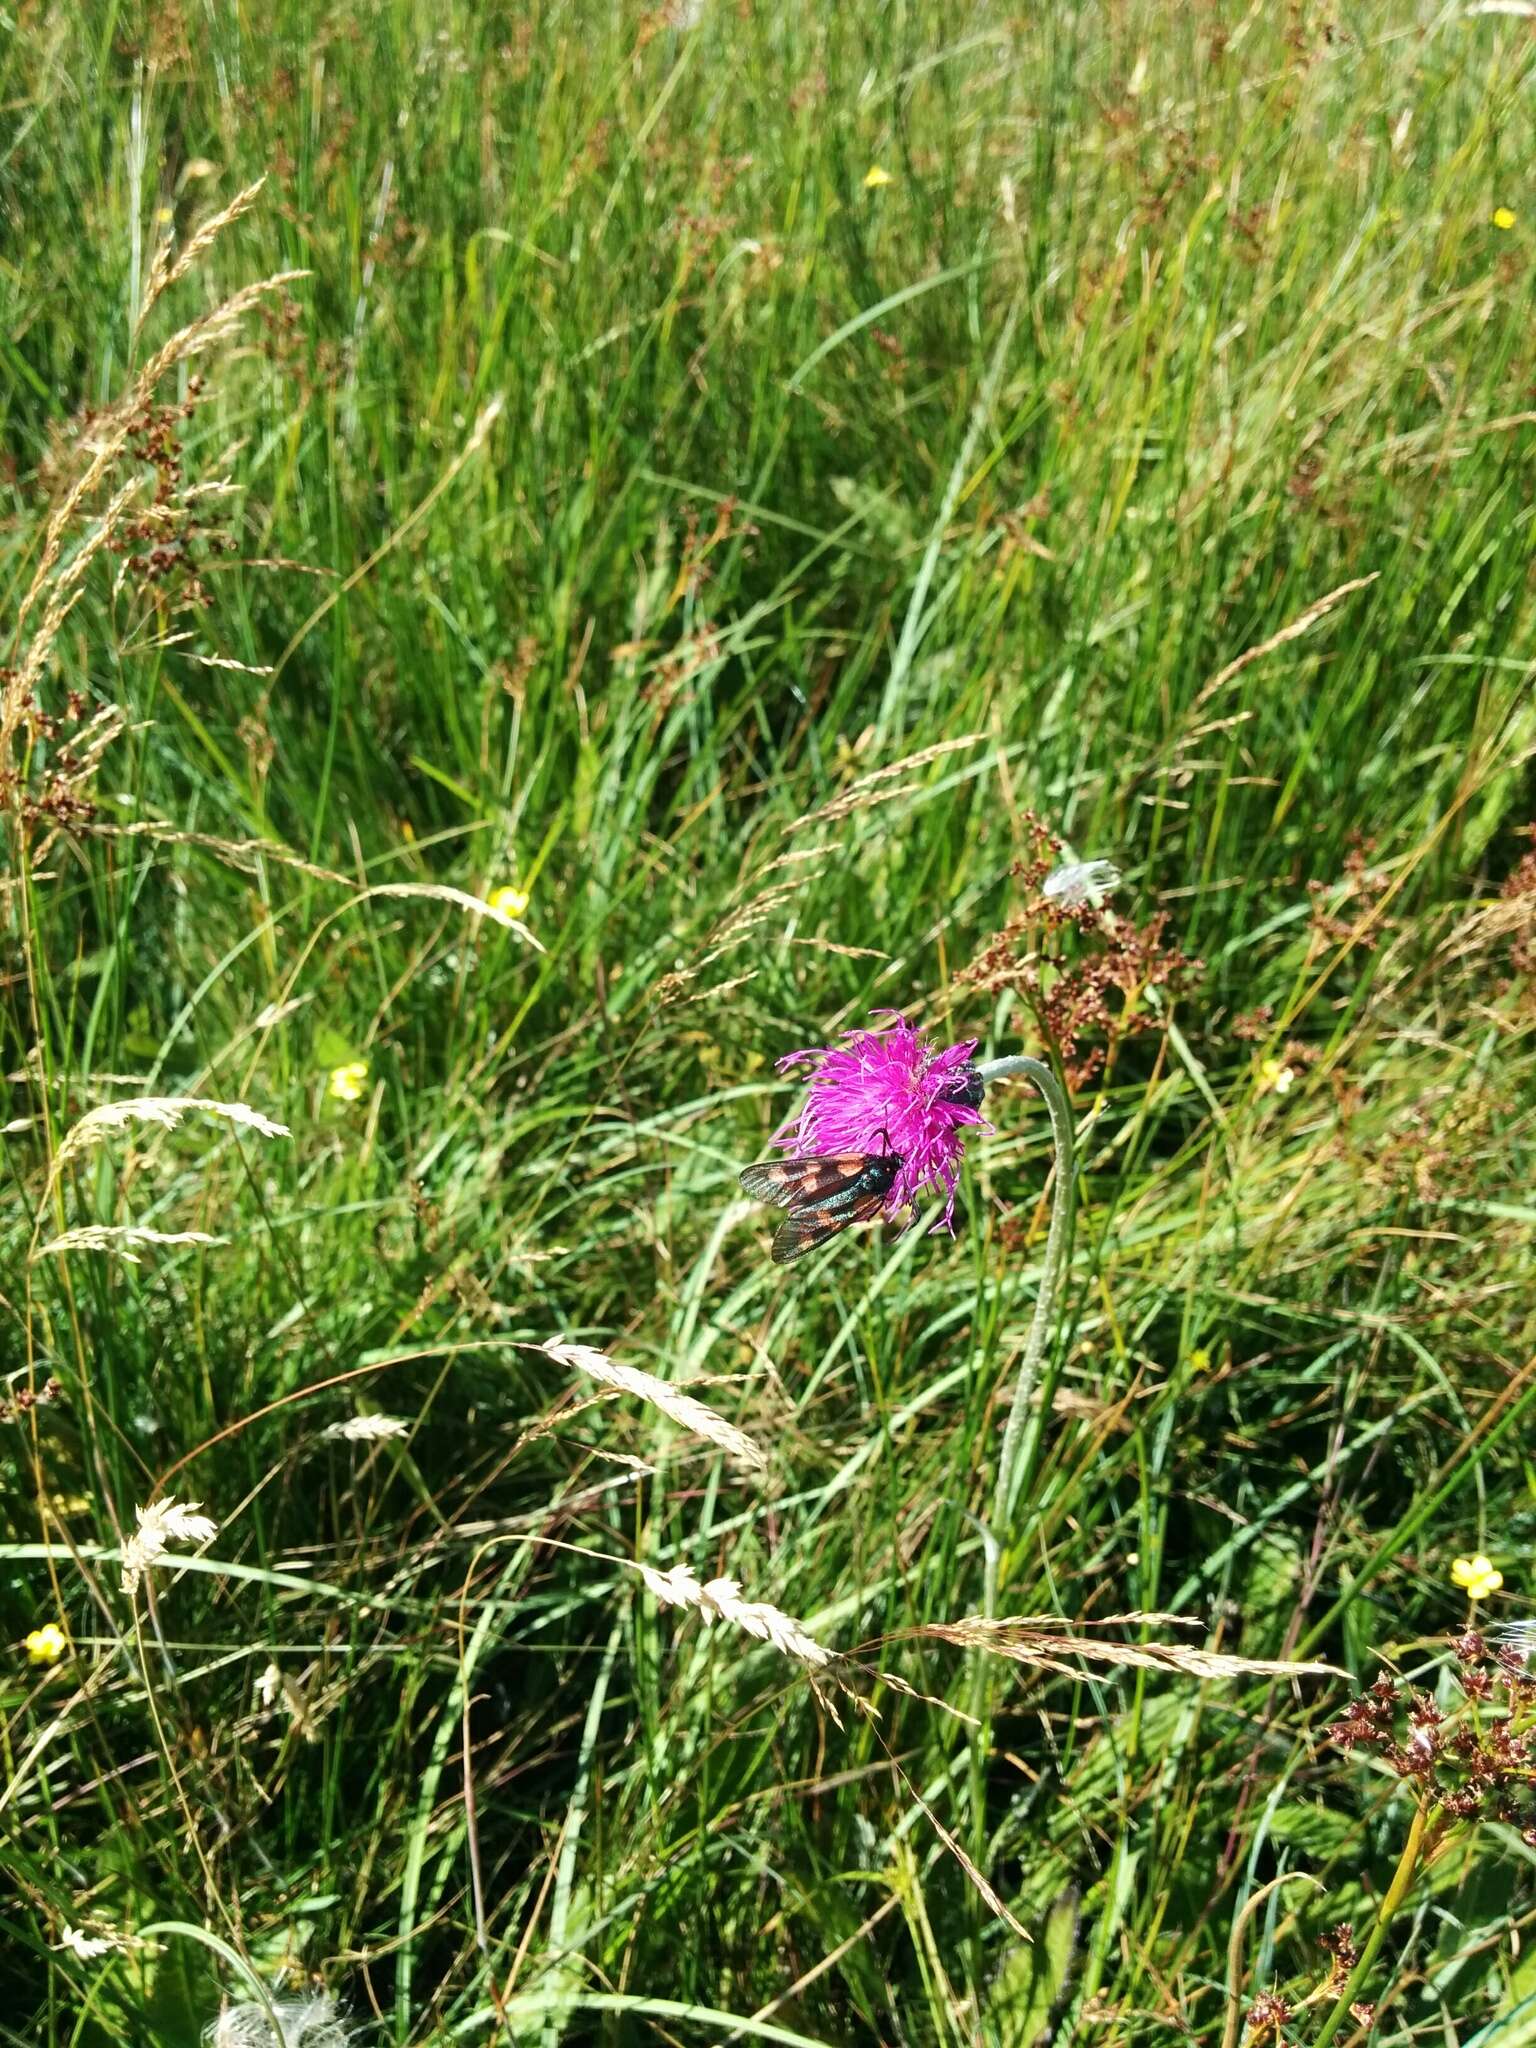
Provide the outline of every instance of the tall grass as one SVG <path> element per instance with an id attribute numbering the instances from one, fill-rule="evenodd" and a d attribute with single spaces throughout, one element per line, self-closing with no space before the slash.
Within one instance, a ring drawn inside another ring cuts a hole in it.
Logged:
<path id="1" fill-rule="evenodd" d="M 1218 2042 L 1272 1989 L 1318 2034 L 1329 1927 L 1368 1924 L 1399 1868 L 1414 1880 L 1371 1964 L 1376 2041 L 1488 2040 L 1532 2010 L 1530 1851 L 1512 1827 L 1462 1825 L 1405 1866 L 1413 1788 L 1328 1739 L 1346 1681 L 1219 1674 L 1200 1654 L 1399 1670 L 1449 1697 L 1445 1642 L 1467 1619 L 1451 1559 L 1488 1552 L 1508 1616 L 1529 1597 L 1532 758 L 1532 34 L 1524 17 L 1456 9 L 771 7 L 412 6 L 23 9 L 0 45 L 5 692 L 0 1319 L 6 1868 L 0 2042 L 190 2044 L 227 2001 L 253 2041 L 341 2014 L 380 2041 Z M 944 1037 L 1051 1055 L 1030 1002 L 1032 814 L 1126 874 L 1112 912 L 1202 963 L 1180 996 L 1137 988 L 1108 1066 L 1077 1091 L 1079 1230 L 1027 1437 L 1016 1525 L 987 1520 L 1046 1245 L 1047 1119 L 1025 1091 L 993 1090 L 956 1237 L 862 1234 L 784 1274 L 734 1181 L 792 1103 L 774 1058 L 897 1007 Z M 136 1507 L 198 1501 L 218 1533 L 119 1587 Z M 978 1624 L 993 1545 L 999 1615 L 1036 1620 L 1005 1639 Z M 966 974 L 1013 920 L 1013 973 Z M 29 1665 L 22 1638 L 53 1621 L 69 1651 Z"/>

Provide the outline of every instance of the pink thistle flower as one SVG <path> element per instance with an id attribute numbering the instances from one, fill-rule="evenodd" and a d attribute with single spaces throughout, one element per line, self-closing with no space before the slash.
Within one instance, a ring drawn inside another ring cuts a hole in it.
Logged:
<path id="1" fill-rule="evenodd" d="M 894 1023 L 881 1029 L 848 1031 L 838 1046 L 802 1050 L 777 1061 L 781 1072 L 807 1061 L 815 1062 L 805 1105 L 774 1141 L 799 1159 L 836 1154 L 898 1154 L 902 1163 L 886 1197 L 886 1214 L 893 1217 L 910 1204 L 915 1211 L 921 1192 L 942 1187 L 948 1199 L 937 1228 L 952 1231 L 955 1193 L 967 1127 L 991 1128 L 979 1114 L 984 1084 L 972 1061 L 976 1040 L 937 1050 L 894 1011 Z"/>

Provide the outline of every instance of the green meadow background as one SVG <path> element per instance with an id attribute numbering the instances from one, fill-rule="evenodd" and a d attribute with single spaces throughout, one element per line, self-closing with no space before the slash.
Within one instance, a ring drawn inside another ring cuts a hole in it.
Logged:
<path id="1" fill-rule="evenodd" d="M 1445 1700 L 1459 1554 L 1503 1570 L 1480 1620 L 1529 1611 L 1533 1520 L 1532 1167 L 1536 19 L 1519 6 L 755 4 L 21 4 L 0 19 L 0 569 L 10 693 L 0 914 L 1 1633 L 0 2041 L 18 2048 L 187 2047 L 249 1983 L 337 2004 L 281 2048 L 472 2043 L 1236 2043 L 1260 1992 L 1286 1994 L 1293 2042 L 1320 2038 L 1329 1928 L 1369 1929 L 1409 1830 L 1411 1791 L 1326 1731 L 1383 1664 Z M 1110 1064 L 1077 1089 L 1079 1226 L 1032 1427 L 1024 1512 L 1000 1541 L 1000 1611 L 1076 1624 L 1160 1611 L 1103 1633 L 1332 1663 L 1348 1677 L 1211 1680 L 1172 1670 L 1021 1667 L 914 1632 L 978 1612 L 1000 1434 L 1042 1272 L 1049 1125 L 1027 1083 L 993 1090 L 953 1237 L 861 1233 L 785 1271 L 735 1181 L 797 1099 L 773 1061 L 896 1008 L 945 1041 L 1053 1053 L 1018 979 L 967 971 L 1004 931 L 1014 964 L 1046 946 L 1025 880 L 1034 812 L 1073 852 L 1123 869 L 1113 914 L 1201 963 L 1179 989 L 1133 988 Z M 1452 1828 L 1396 1912 L 1367 1986 L 1378 2043 L 1536 2040 L 1534 1853 L 1512 1826 Z M 723 1576 L 915 1690 L 819 1701 L 793 1659 L 645 1592 L 636 1564 Z M 769 1450 L 762 1475 L 532 1348 L 561 1335 L 695 1392 Z M 139 1504 L 195 1499 L 221 1526 L 199 1567 L 124 1598 L 114 1554 Z M 49 523 L 155 351 L 229 297 L 287 272 L 158 379 L 155 402 L 48 542 Z M 87 1111 L 142 1095 L 242 1103 L 289 1128 L 279 1139 L 199 1113 L 59 1152 Z M 526 939 L 442 896 L 366 894 L 397 883 L 526 894 Z M 214 1235 L 203 1243 L 41 1250 L 87 1225 Z M 167 260 L 260 177 L 262 191 L 157 295 Z M 410 1425 L 373 1445 L 324 1434 L 361 1411 Z M 66 1927 L 128 1943 L 94 1962 L 59 1946 Z M 68 1652 L 32 1663 L 23 1638 L 53 1621 Z"/>

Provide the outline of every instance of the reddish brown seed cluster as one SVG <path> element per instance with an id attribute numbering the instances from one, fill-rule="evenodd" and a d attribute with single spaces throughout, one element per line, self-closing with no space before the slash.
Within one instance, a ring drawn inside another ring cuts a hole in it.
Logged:
<path id="1" fill-rule="evenodd" d="M 1536 1688 L 1518 1651 L 1507 1648 L 1494 1657 L 1483 1637 L 1473 1629 L 1455 1642 L 1457 1676 L 1465 1707 L 1442 1708 L 1434 1698 L 1384 1674 L 1352 1703 L 1329 1735 L 1343 1746 L 1373 1750 L 1396 1775 L 1415 1786 L 1422 1798 L 1454 1820 L 1494 1820 L 1517 1828 L 1528 1845 L 1536 1848 Z"/>
<path id="2" fill-rule="evenodd" d="M 1391 886 L 1390 874 L 1369 864 L 1375 842 L 1355 835 L 1342 863 L 1343 877 L 1333 884 L 1316 878 L 1306 885 L 1310 901 L 1309 928 L 1320 939 L 1329 945 L 1375 947 L 1399 927 L 1382 913 L 1381 906 Z"/>
<path id="3" fill-rule="evenodd" d="M 30 785 L 8 764 L 0 767 L 0 803 L 16 805 L 24 825 L 35 828 L 78 825 L 94 817 L 96 806 L 83 786 L 94 764 L 74 751 L 89 707 L 81 691 L 70 689 L 62 713 L 46 711 L 30 691 L 21 701 L 22 727 L 34 751 L 28 765 L 32 779 Z M 13 687 L 18 677 L 14 669 L 0 668 L 0 692 Z"/>
<path id="4" fill-rule="evenodd" d="M 18 1419 L 37 1407 L 49 1405 L 63 1393 L 62 1382 L 51 1376 L 36 1389 L 21 1387 L 0 1401 L 0 1423 L 7 1423 Z"/>
<path id="5" fill-rule="evenodd" d="M 1275 1992 L 1263 1992 L 1254 1999 L 1247 2016 L 1247 2048 L 1285 2048 L 1286 2038 L 1283 2029 L 1292 2016 L 1292 2006 L 1282 1994 Z"/>
<path id="6" fill-rule="evenodd" d="M 1185 990 L 1202 968 L 1166 939 L 1168 916 L 1159 911 L 1141 925 L 1091 902 L 1054 900 L 1043 894 L 1043 883 L 1061 855 L 1061 842 L 1033 812 L 1022 814 L 1032 850 L 1011 869 L 1024 905 L 956 977 L 957 983 L 992 994 L 1008 988 L 1023 1000 L 1046 1041 L 1059 1057 L 1070 1088 L 1084 1088 L 1110 1065 L 1121 1042 L 1166 1029 L 1166 1012 L 1146 1002 L 1149 988 L 1169 997 Z"/>
<path id="7" fill-rule="evenodd" d="M 134 518 L 123 523 L 108 544 L 124 561 L 125 573 L 137 583 L 163 589 L 180 604 L 206 606 L 210 600 L 199 569 L 208 556 L 231 552 L 236 544 L 233 538 L 211 526 L 184 491 L 181 428 L 194 414 L 204 389 L 202 379 L 192 377 L 185 400 L 167 405 L 147 398 L 129 422 L 128 445 L 133 455 L 156 473 L 152 500 Z"/>
<path id="8" fill-rule="evenodd" d="M 1331 1958 L 1330 1974 L 1325 1988 L 1328 1994 L 1336 1996 L 1342 1991 L 1359 1959 L 1358 1947 L 1355 1941 L 1352 1922 L 1344 1922 L 1319 1937 L 1319 1945 Z"/>

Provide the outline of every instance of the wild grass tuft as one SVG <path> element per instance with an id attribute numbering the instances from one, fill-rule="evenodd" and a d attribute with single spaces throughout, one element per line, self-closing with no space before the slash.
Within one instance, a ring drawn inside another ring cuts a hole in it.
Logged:
<path id="1" fill-rule="evenodd" d="M 0 1075 L 0 1545 L 5 1623 L 0 2045 L 499 2041 L 853 2043 L 1514 2041 L 1535 2010 L 1525 1638 L 1485 1653 L 1531 1601 L 1533 778 L 1531 29 L 1518 8 L 1045 8 L 605 7 L 121 10 L 90 0 L 7 22 L 0 281 Z M 1050 1245 L 1049 1119 L 1029 1090 L 990 1090 L 953 1236 L 856 1232 L 786 1272 L 767 1263 L 735 1183 L 795 1105 L 774 1060 L 894 1009 L 987 1057 L 1039 1056 L 1070 1090 L 1077 1229 L 1048 1324 L 1032 1331 Z M 1045 892 L 1059 857 L 1117 883 Z"/>

